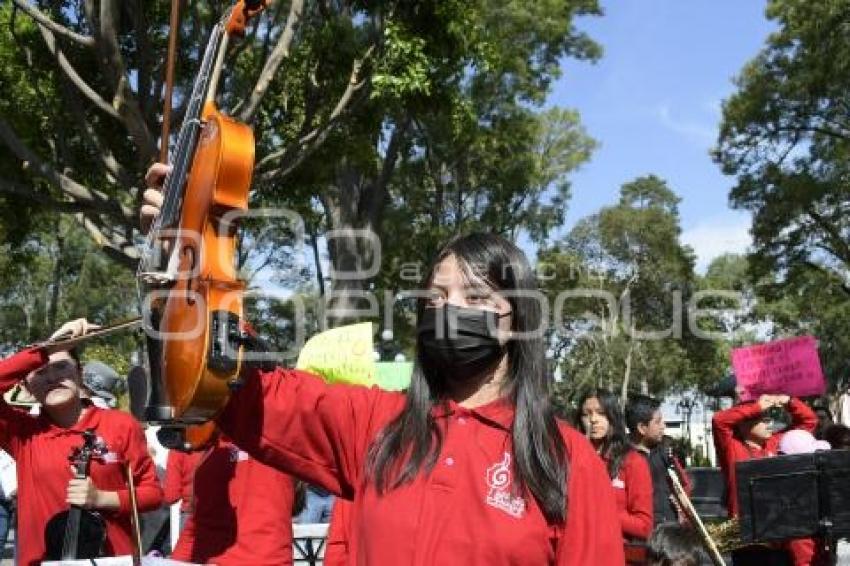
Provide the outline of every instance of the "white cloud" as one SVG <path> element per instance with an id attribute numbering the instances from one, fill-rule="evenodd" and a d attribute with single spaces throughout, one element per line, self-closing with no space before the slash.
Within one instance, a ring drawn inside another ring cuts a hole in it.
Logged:
<path id="1" fill-rule="evenodd" d="M 656 107 L 655 111 L 662 125 L 666 128 L 672 131 L 690 139 L 701 146 L 708 147 L 712 146 L 716 142 L 717 134 L 716 127 L 713 122 L 711 125 L 694 121 L 684 120 L 678 117 L 674 117 L 668 104 L 662 103 Z"/>
<path id="2" fill-rule="evenodd" d="M 683 232 L 681 239 L 683 243 L 692 247 L 697 257 L 697 263 L 696 268 L 699 273 L 704 273 L 710 263 L 713 259 L 726 253 L 745 253 L 751 244 L 751 238 L 749 231 L 751 221 L 748 215 L 732 217 L 725 216 L 705 219 L 693 227 Z"/>

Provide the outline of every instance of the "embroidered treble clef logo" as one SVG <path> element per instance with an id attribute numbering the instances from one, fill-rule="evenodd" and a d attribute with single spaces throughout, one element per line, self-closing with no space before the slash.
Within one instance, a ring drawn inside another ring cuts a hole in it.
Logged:
<path id="1" fill-rule="evenodd" d="M 503 488 L 509 485 L 511 481 L 511 472 L 510 468 L 511 460 L 510 454 L 506 452 L 504 455 L 503 460 L 489 467 L 487 471 L 487 483 L 490 488 L 493 489 Z"/>
<path id="2" fill-rule="evenodd" d="M 487 504 L 500 510 L 514 517 L 519 518 L 523 516 L 526 507 L 524 499 L 511 493 L 511 457 L 509 453 L 505 452 L 502 460 L 487 468 L 486 476 L 486 480 L 489 490 L 486 499 Z"/>

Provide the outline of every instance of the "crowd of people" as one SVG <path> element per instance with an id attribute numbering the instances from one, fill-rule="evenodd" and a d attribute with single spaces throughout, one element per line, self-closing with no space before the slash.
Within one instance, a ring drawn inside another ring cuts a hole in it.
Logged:
<path id="1" fill-rule="evenodd" d="M 209 443 L 194 454 L 169 453 L 163 488 L 145 440 L 143 425 L 126 412 L 98 406 L 83 381 L 80 359 L 57 339 L 23 350 L 0 363 L 0 392 L 22 383 L 41 407 L 37 415 L 0 401 L 0 446 L 15 460 L 17 473 L 17 560 L 24 565 L 38 564 L 48 553 L 44 529 L 49 520 L 72 505 L 99 512 L 106 526 L 104 553 L 114 555 L 134 552 L 128 477 L 132 477 L 138 510 L 143 513 L 182 499 L 182 531 L 171 558 L 195 563 L 271 565 L 292 563 L 292 519 L 301 481 L 307 483 L 313 496 L 331 494 L 339 500 L 331 513 L 325 564 L 506 564 L 600 566 L 634 563 L 682 566 L 705 563 L 705 555 L 669 485 L 670 470 L 688 487 L 687 471 L 664 446 L 664 423 L 658 400 L 636 395 L 623 407 L 616 396 L 604 390 L 591 391 L 580 400 L 574 424 L 558 418 L 549 400 L 540 304 L 535 300 L 536 278 L 524 254 L 513 243 L 492 234 L 474 234 L 453 239 L 438 253 L 422 284 L 428 292 L 419 305 L 415 367 L 406 393 L 346 385 L 330 385 L 310 373 L 282 368 L 245 370 L 244 381 L 215 420 L 216 432 Z M 730 514 L 736 514 L 735 462 L 777 455 L 783 434 L 772 434 L 763 417 L 776 407 L 789 411 L 794 429 L 813 431 L 818 418 L 803 402 L 783 395 L 767 395 L 714 415 L 714 436 L 727 483 Z M 100 449 L 86 478 L 73 476 L 67 456 L 80 445 L 85 431 L 95 432 Z M 809 539 L 751 552 L 782 552 L 796 564 L 822 564 L 818 541 Z M 60 333 L 79 335 L 88 331 L 84 320 L 60 328 Z M 149 177 L 155 185 L 166 169 L 154 169 Z M 740 555 L 734 562 L 744 564 L 753 557 Z M 146 196 L 156 212 L 156 194 Z"/>

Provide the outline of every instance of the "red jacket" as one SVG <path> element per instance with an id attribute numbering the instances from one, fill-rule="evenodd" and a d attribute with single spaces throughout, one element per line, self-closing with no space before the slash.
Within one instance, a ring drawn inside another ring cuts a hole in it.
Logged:
<path id="1" fill-rule="evenodd" d="M 291 565 L 293 558 L 291 513 L 294 495 L 292 479 L 283 473 L 257 461 L 228 441 L 219 437 L 213 446 L 205 452 L 194 473 L 194 498 L 193 511 L 186 523 L 171 557 L 175 560 L 197 563 L 212 563 L 221 566 L 239 565 L 266 566 Z"/>
<path id="2" fill-rule="evenodd" d="M 184 512 L 190 511 L 192 507 L 192 489 L 195 469 L 204 455 L 204 451 L 199 451 L 188 453 L 177 450 L 169 450 L 168 452 L 165 475 L 163 482 L 164 502 L 169 505 L 181 500 L 180 510 Z"/>
<path id="3" fill-rule="evenodd" d="M 245 385 L 234 394 L 218 421 L 221 428 L 248 452 L 267 463 L 352 501 L 348 564 L 463 565 L 551 564 L 577 566 L 621 566 L 624 559 L 616 505 L 604 467 L 588 442 L 565 423 L 560 426 L 569 457 L 567 524 L 548 524 L 535 499 L 521 498 L 510 490 L 512 470 L 511 430 L 515 409 L 502 400 L 469 411 L 452 403 L 447 410 L 435 410 L 434 416 L 444 435 L 441 452 L 431 474 L 420 473 L 412 482 L 379 495 L 365 473 L 367 451 L 377 435 L 404 407 L 404 395 L 371 388 L 327 384 L 304 372 L 277 369 L 273 372 L 248 374 Z"/>
<path id="4" fill-rule="evenodd" d="M 16 460 L 18 487 L 18 564 L 31 565 L 39 564 L 45 552 L 44 528 L 51 517 L 69 507 L 65 502 L 67 486 L 72 476 L 68 458 L 73 449 L 82 445 L 82 431 L 93 427 L 98 437 L 105 443 L 108 451 L 102 461 L 92 460 L 89 476 L 99 489 L 118 492 L 120 507 L 117 511 L 101 511 L 107 523 L 108 552 L 116 555 L 132 553 L 129 495 L 124 470 L 128 461 L 132 464 L 139 512 L 156 509 L 161 503 L 162 493 L 141 427 L 129 414 L 119 411 L 87 407 L 80 421 L 68 430 L 55 426 L 46 415 L 33 416 L 23 410 L 11 407 L 0 398 L 0 446 Z M 48 358 L 38 349 L 28 349 L 0 362 L 0 392 L 6 392 L 30 372 L 44 365 Z"/>
<path id="5" fill-rule="evenodd" d="M 611 480 L 611 484 L 614 489 L 623 537 L 630 538 L 648 539 L 653 529 L 653 496 L 651 472 L 647 461 L 635 449 L 630 449 L 624 457 L 617 477 Z"/>
<path id="6" fill-rule="evenodd" d="M 735 462 L 756 458 L 768 457 L 777 455 L 777 449 L 783 433 L 778 433 L 771 436 L 762 448 L 756 448 L 749 445 L 735 435 L 735 427 L 741 422 L 762 416 L 762 410 L 757 402 L 741 404 L 714 414 L 712 424 L 715 447 L 726 482 L 729 517 L 738 516 L 738 508 L 735 469 Z M 818 422 L 816 414 L 799 399 L 792 398 L 787 407 L 792 419 L 792 424 L 789 428 L 798 428 L 813 432 Z"/>

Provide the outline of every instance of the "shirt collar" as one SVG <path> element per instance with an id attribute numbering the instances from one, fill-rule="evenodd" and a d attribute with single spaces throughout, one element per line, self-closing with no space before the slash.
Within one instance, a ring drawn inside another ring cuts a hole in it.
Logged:
<path id="1" fill-rule="evenodd" d="M 456 414 L 459 416 L 470 416 L 488 424 L 494 425 L 507 431 L 512 430 L 515 413 L 515 408 L 513 402 L 507 397 L 502 397 L 484 405 L 473 408 L 466 408 L 461 406 L 452 400 L 444 400 L 433 407 L 432 412 L 432 416 L 436 419 L 445 418 Z"/>

